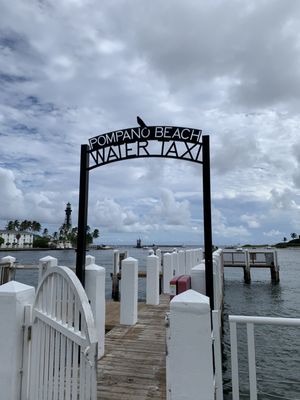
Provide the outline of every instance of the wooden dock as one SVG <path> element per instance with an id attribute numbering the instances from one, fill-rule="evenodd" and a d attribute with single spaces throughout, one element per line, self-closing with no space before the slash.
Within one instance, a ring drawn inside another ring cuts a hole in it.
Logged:
<path id="1" fill-rule="evenodd" d="M 159 306 L 151 306 L 144 303 L 139 303 L 138 322 L 135 326 L 127 326 L 119 324 L 119 303 L 115 302 L 107 302 L 106 313 L 107 318 L 106 323 L 106 328 L 111 330 L 107 332 L 105 340 L 105 356 L 98 363 L 97 394 L 97 398 L 103 400 L 142 400 L 147 399 L 162 400 L 166 399 L 166 385 L 165 372 L 166 356 L 165 343 L 166 339 L 165 326 L 165 314 L 169 309 L 169 295 L 161 295 Z"/>

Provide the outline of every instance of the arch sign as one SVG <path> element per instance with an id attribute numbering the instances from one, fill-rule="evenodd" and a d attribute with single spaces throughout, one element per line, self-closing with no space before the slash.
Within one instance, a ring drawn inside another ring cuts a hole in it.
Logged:
<path id="1" fill-rule="evenodd" d="M 136 127 L 113 131 L 89 138 L 89 145 L 85 144 L 81 145 L 81 156 L 79 202 L 76 274 L 84 286 L 85 278 L 86 231 L 88 210 L 88 193 L 89 171 L 96 168 L 115 162 L 129 159 L 158 157 L 182 160 L 202 164 L 202 172 L 204 227 L 204 240 L 206 279 L 207 296 L 210 296 L 211 308 L 213 310 L 213 286 L 212 253 L 211 212 L 210 173 L 209 135 L 202 135 L 202 130 L 184 127 L 168 126 L 147 126 L 138 116 L 138 122 L 140 126 Z"/>
<path id="2" fill-rule="evenodd" d="M 151 126 L 149 127 L 138 127 L 115 131 L 99 135 L 89 139 L 89 151 L 92 163 L 90 169 L 113 162 L 134 158 L 153 157 L 160 157 L 173 158 L 202 163 L 201 156 L 201 152 L 202 144 L 201 140 L 202 130 L 168 126 Z"/>

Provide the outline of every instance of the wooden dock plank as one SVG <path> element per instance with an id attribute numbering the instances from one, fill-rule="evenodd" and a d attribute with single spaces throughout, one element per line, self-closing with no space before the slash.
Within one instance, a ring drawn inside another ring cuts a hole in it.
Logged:
<path id="1" fill-rule="evenodd" d="M 162 400 L 166 400 L 165 365 L 165 314 L 169 309 L 169 296 L 160 296 L 161 304 L 158 306 L 150 306 L 143 303 L 139 303 L 138 323 L 134 326 L 124 326 L 117 324 L 119 306 L 118 303 L 111 304 L 107 303 L 107 315 L 110 314 L 110 324 L 115 326 L 106 334 L 105 351 L 105 355 L 98 363 L 97 395 L 99 400 L 112 400 L 116 399 L 129 400 L 141 400 L 145 399 Z M 117 319 L 113 321 L 113 316 Z"/>

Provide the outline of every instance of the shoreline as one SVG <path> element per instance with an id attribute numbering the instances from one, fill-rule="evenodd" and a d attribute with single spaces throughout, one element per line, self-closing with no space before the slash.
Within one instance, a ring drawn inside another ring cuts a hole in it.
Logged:
<path id="1" fill-rule="evenodd" d="M 67 249 L 59 248 L 17 248 L 2 248 L 4 249 L 0 249 L 0 253 L 2 251 L 8 252 L 25 251 L 56 251 L 67 250 L 71 250 L 76 251 L 76 249 L 74 248 L 65 248 Z"/>
<path id="2" fill-rule="evenodd" d="M 28 251 L 75 251 L 76 253 L 77 249 L 75 248 L 2 248 L 4 249 L 0 249 L 0 252 L 9 252 Z M 98 247 L 100 248 L 87 248 L 86 251 L 97 250 L 112 250 L 118 247 L 111 247 L 107 248 L 103 247 Z"/>

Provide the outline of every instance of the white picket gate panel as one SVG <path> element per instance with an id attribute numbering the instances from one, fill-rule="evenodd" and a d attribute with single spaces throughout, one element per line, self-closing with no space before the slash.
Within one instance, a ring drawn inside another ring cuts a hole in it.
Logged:
<path id="1" fill-rule="evenodd" d="M 77 276 L 68 267 L 53 267 L 46 272 L 37 290 L 35 302 L 33 307 L 32 326 L 31 362 L 30 375 L 30 400 L 96 400 L 97 345 L 97 341 L 94 320 L 87 296 Z"/>

